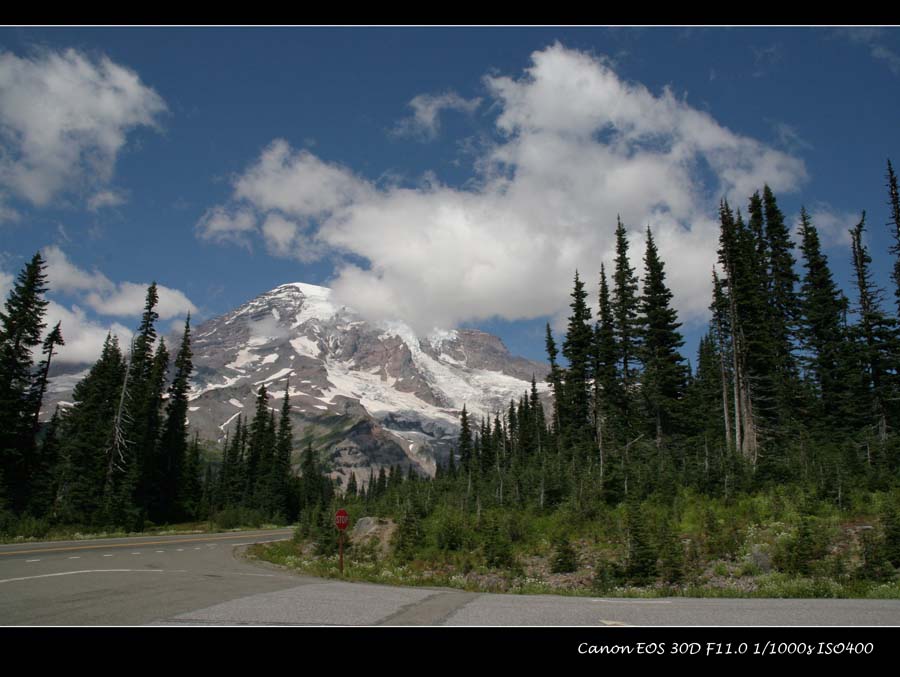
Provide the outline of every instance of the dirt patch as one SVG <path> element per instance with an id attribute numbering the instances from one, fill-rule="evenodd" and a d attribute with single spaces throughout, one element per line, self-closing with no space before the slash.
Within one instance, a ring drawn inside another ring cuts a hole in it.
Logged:
<path id="1" fill-rule="evenodd" d="M 386 557 L 390 554 L 391 541 L 399 526 L 393 520 L 385 518 L 363 517 L 356 522 L 349 536 L 350 545 L 358 546 L 375 545 L 378 549 L 381 557 Z"/>

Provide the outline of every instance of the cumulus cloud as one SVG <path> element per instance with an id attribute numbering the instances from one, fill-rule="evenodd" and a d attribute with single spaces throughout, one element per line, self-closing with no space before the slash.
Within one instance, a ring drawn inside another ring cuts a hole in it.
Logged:
<path id="1" fill-rule="evenodd" d="M 62 249 L 55 245 L 43 248 L 42 254 L 47 264 L 46 270 L 50 294 L 77 298 L 79 303 L 67 305 L 50 298 L 45 317 L 47 332 L 60 320 L 66 345 L 61 348 L 57 359 L 60 363 L 75 364 L 95 361 L 99 357 L 107 332 L 117 336 L 123 349 L 128 347 L 133 330 L 120 322 L 110 322 L 99 320 L 89 315 L 88 310 L 96 314 L 123 318 L 140 316 L 143 311 L 148 284 L 127 282 L 115 283 L 98 270 L 87 271 L 73 264 Z M 196 307 L 182 291 L 157 284 L 159 299 L 157 311 L 162 321 L 197 312 Z M 14 275 L 0 269 L 0 299 L 5 300 L 14 283 Z"/>
<path id="2" fill-rule="evenodd" d="M 862 213 L 839 210 L 824 202 L 817 202 L 807 209 L 807 211 L 811 222 L 817 230 L 822 245 L 827 248 L 835 248 L 840 247 L 849 248 L 851 242 L 850 229 L 858 223 Z M 795 227 L 794 232 L 794 239 L 799 243 L 800 239 L 799 232 L 799 213 L 794 216 Z"/>
<path id="3" fill-rule="evenodd" d="M 196 226 L 196 233 L 202 239 L 218 243 L 229 242 L 235 243 L 250 248 L 250 242 L 247 235 L 257 230 L 257 220 L 253 211 L 249 209 L 228 210 L 222 207 L 213 207 L 205 212 Z"/>
<path id="4" fill-rule="evenodd" d="M 89 210 L 95 212 L 105 208 L 120 206 L 126 203 L 127 199 L 126 195 L 123 191 L 109 190 L 102 190 L 96 193 L 89 198 L 87 204 Z"/>
<path id="5" fill-rule="evenodd" d="M 42 251 L 42 256 L 47 264 L 46 270 L 49 288 L 55 292 L 67 293 L 92 291 L 112 292 L 115 288 L 115 284 L 99 271 L 88 272 L 72 264 L 64 252 L 56 245 L 46 246 Z"/>
<path id="6" fill-rule="evenodd" d="M 85 311 L 76 304 L 68 307 L 51 300 L 47 308 L 45 320 L 49 331 L 57 322 L 61 322 L 61 328 L 65 342 L 64 346 L 59 347 L 54 357 L 54 361 L 60 364 L 75 364 L 92 363 L 99 358 L 107 333 L 118 337 L 120 345 L 125 351 L 129 347 L 132 334 L 132 330 L 118 322 L 106 324 L 88 318 Z"/>
<path id="7" fill-rule="evenodd" d="M 149 283 L 138 283 L 128 282 L 114 283 L 102 273 L 96 270 L 88 272 L 73 264 L 59 247 L 54 245 L 46 247 L 41 251 L 47 263 L 48 286 L 52 292 L 78 296 L 84 303 L 98 314 L 123 317 L 136 317 L 142 314 Z M 166 320 L 189 312 L 196 313 L 197 308 L 182 291 L 157 284 L 159 301 L 156 310 L 162 320 Z"/>
<path id="8" fill-rule="evenodd" d="M 473 114 L 481 104 L 481 98 L 466 99 L 455 92 L 449 91 L 438 95 L 424 94 L 418 95 L 411 100 L 408 105 L 413 109 L 413 114 L 399 122 L 393 131 L 395 135 L 416 137 L 426 141 L 435 139 L 440 131 L 440 116 L 443 111 L 454 110 L 469 114 Z"/>
<path id="9" fill-rule="evenodd" d="M 352 254 L 357 260 L 338 264 L 332 284 L 338 299 L 373 319 L 404 319 L 420 332 L 498 316 L 509 320 L 565 315 L 575 268 L 594 290 L 601 262 L 613 259 L 615 217 L 619 213 L 630 231 L 632 265 L 642 270 L 644 227 L 652 226 L 683 320 L 705 318 L 709 301 L 709 273 L 716 259 L 717 202 L 723 195 L 739 207 L 766 182 L 777 193 L 796 190 L 807 179 L 803 160 L 727 129 L 667 88 L 656 94 L 640 84 L 623 81 L 606 60 L 556 44 L 533 54 L 531 66 L 520 76 L 490 75 L 483 80 L 497 110 L 495 137 L 473 160 L 474 179 L 463 189 L 442 184 L 433 177 L 414 186 L 379 186 L 349 170 L 276 139 L 234 184 L 232 200 L 209 211 L 228 215 L 243 209 L 264 227 L 240 229 L 241 236 L 263 236 L 271 253 L 290 256 L 296 238 L 334 253 Z M 197 230 L 203 238 L 206 224 L 202 219 Z"/>
<path id="10" fill-rule="evenodd" d="M 143 312 L 149 283 L 141 283 L 123 282 L 118 284 L 115 290 L 109 293 L 93 292 L 87 295 L 85 302 L 96 312 L 103 315 L 139 317 Z M 188 313 L 197 313 L 197 308 L 181 291 L 157 284 L 158 300 L 156 311 L 161 319 L 165 320 Z"/>
<path id="11" fill-rule="evenodd" d="M 138 127 L 156 127 L 159 115 L 166 111 L 166 104 L 154 90 L 143 84 L 135 72 L 103 56 L 95 58 L 73 49 L 58 52 L 47 49 L 23 59 L 10 52 L 0 52 L 0 183 L 12 194 L 37 206 L 45 206 L 63 192 L 92 192 L 95 198 L 103 194 L 102 188 L 113 176 L 116 159 L 126 141 L 127 133 Z"/>

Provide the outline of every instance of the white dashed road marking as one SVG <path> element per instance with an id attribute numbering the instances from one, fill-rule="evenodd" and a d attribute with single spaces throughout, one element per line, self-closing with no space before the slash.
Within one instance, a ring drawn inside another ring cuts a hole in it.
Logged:
<path id="1" fill-rule="evenodd" d="M 30 559 L 25 561 L 29 563 L 33 562 L 37 562 L 42 561 L 39 559 Z"/>
<path id="2" fill-rule="evenodd" d="M 68 557 L 69 560 L 80 559 L 80 556 L 71 556 L 73 557 Z"/>
<path id="3" fill-rule="evenodd" d="M 140 569 L 136 570 L 130 569 L 111 569 L 107 570 L 83 570 L 22 577 L 0 580 L 0 584 L 12 582 L 36 579 L 91 573 L 166 573 L 167 570 L 153 569 Z M 168 573 L 184 572 L 187 570 L 169 570 Z"/>
<path id="4" fill-rule="evenodd" d="M 103 557 L 111 557 L 114 555 L 110 554 L 104 554 Z"/>

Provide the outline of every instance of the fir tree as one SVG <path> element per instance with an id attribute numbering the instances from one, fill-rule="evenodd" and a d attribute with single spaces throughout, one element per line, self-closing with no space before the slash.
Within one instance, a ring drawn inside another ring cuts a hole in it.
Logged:
<path id="1" fill-rule="evenodd" d="M 73 406 L 69 408 L 61 423 L 59 462 L 57 473 L 57 489 L 54 503 L 53 514 L 60 522 L 89 524 L 98 522 L 104 501 L 109 464 L 119 461 L 112 454 L 110 443 L 126 366 L 116 339 L 107 335 L 100 357 L 87 374 L 75 387 L 72 394 Z"/>
<path id="2" fill-rule="evenodd" d="M 643 293 L 640 300 L 640 326 L 641 346 L 639 354 L 643 367 L 641 391 L 657 446 L 661 447 L 664 436 L 678 431 L 680 408 L 686 390 L 687 372 L 683 358 L 679 351 L 684 342 L 678 329 L 681 325 L 677 320 L 677 313 L 671 306 L 672 294 L 665 283 L 664 265 L 659 256 L 652 234 L 648 227 L 646 245 Z"/>
<path id="3" fill-rule="evenodd" d="M 45 324 L 43 320 L 48 302 L 43 297 L 47 290 L 46 283 L 45 262 L 38 251 L 19 274 L 0 315 L 0 475 L 5 483 L 5 497 L 14 512 L 21 512 L 29 499 L 31 480 L 29 473 L 34 453 L 33 400 L 28 396 L 32 386 L 32 350 L 39 345 Z"/>
<path id="4" fill-rule="evenodd" d="M 282 520 L 287 519 L 289 515 L 291 483 L 291 455 L 293 447 L 293 435 L 290 417 L 291 406 L 289 400 L 290 381 L 287 381 L 279 422 L 277 439 L 271 472 L 270 489 L 271 503 L 269 508 L 273 516 L 281 516 Z"/>
<path id="5" fill-rule="evenodd" d="M 586 302 L 587 294 L 576 270 L 571 305 L 572 313 L 569 318 L 567 333 L 561 350 L 569 365 L 565 374 L 565 397 L 561 405 L 565 411 L 561 418 L 568 424 L 568 437 L 575 443 L 586 436 L 591 437 L 590 418 L 590 389 L 593 341 L 593 334 L 590 322 L 591 314 Z"/>
<path id="6" fill-rule="evenodd" d="M 636 370 L 639 346 L 638 303 L 637 293 L 638 281 L 628 257 L 628 242 L 626 230 L 619 218 L 615 232 L 616 244 L 615 269 L 613 279 L 612 306 L 613 325 L 619 368 L 619 376 L 623 403 L 622 410 L 626 426 L 629 427 L 630 417 L 629 405 L 632 387 L 636 380 Z"/>
<path id="7" fill-rule="evenodd" d="M 473 464 L 472 451 L 472 437 L 468 414 L 465 403 L 460 416 L 460 429 L 458 446 L 460 457 L 460 463 L 465 473 L 470 472 Z M 451 461 L 453 452 L 451 450 Z"/>
<path id="8" fill-rule="evenodd" d="M 168 391 L 169 396 L 166 406 L 166 418 L 159 445 L 159 460 L 162 472 L 161 482 L 160 517 L 167 520 L 174 520 L 189 514 L 188 504 L 196 505 L 198 497 L 199 468 L 193 468 L 194 476 L 187 480 L 185 468 L 188 445 L 187 419 L 190 378 L 193 370 L 190 329 L 190 314 L 185 322 L 181 344 L 175 362 L 175 374 Z"/>
<path id="9" fill-rule="evenodd" d="M 893 333 L 893 323 L 881 310 L 882 291 L 872 283 L 870 268 L 871 258 L 865 245 L 862 240 L 865 224 L 865 211 L 861 219 L 851 231 L 853 264 L 858 295 L 857 312 L 859 316 L 858 328 L 860 335 L 862 360 L 866 368 L 866 375 L 870 382 L 872 409 L 870 415 L 872 420 L 876 423 L 880 439 L 884 440 L 887 433 L 887 427 L 889 400 L 888 378 L 887 371 L 892 363 Z"/>
<path id="10" fill-rule="evenodd" d="M 801 208 L 800 231 L 804 273 L 799 296 L 800 315 L 799 332 L 803 353 L 802 363 L 806 377 L 820 406 L 809 422 L 827 421 L 829 430 L 846 430 L 854 425 L 850 417 L 850 394 L 848 384 L 847 343 L 843 326 L 843 319 L 846 309 L 846 300 L 835 284 L 825 255 L 822 251 L 818 234 L 805 209 Z"/>
<path id="11" fill-rule="evenodd" d="M 892 274 L 892 278 L 895 284 L 895 297 L 899 316 L 900 314 L 900 191 L 898 191 L 898 181 L 890 160 L 887 160 L 887 186 L 889 194 L 890 219 L 888 223 L 894 242 L 891 247 L 891 252 L 895 257 Z"/>

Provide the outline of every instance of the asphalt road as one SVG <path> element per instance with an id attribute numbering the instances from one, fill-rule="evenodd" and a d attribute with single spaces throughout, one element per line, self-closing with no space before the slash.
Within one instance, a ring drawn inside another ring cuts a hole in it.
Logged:
<path id="1" fill-rule="evenodd" d="M 290 538 L 291 529 L 238 533 L 113 539 L 0 546 L 0 625 L 280 625 L 432 625 L 699 626 L 851 626 L 900 626 L 900 600 L 617 599 L 479 594 L 445 589 L 398 587 L 325 580 L 295 575 L 272 567 L 235 558 L 236 550 L 246 544 Z"/>

